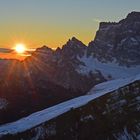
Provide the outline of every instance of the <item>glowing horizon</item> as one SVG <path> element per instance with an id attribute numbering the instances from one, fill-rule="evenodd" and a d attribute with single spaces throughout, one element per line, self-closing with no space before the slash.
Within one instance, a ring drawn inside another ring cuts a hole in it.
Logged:
<path id="1" fill-rule="evenodd" d="M 118 0 L 119 1 L 113 0 L 81 0 L 58 0 L 60 1 L 53 0 L 49 0 L 45 1 L 41 0 L 40 1 L 36 0 L 29 0 L 31 1 L 25 0 L 24 1 L 18 0 L 5 0 L 0 2 L 0 14 L 1 20 L 0 31 L 1 29 L 0 36 L 1 36 L 0 41 L 0 47 L 11 48 L 14 43 L 20 42 L 24 42 L 30 46 L 30 48 L 37 48 L 46 45 L 51 48 L 55 48 L 60 47 L 66 43 L 68 39 L 74 36 L 80 40 L 87 45 L 90 41 L 94 39 L 96 31 L 98 30 L 99 22 L 102 21 L 118 21 L 121 19 L 125 18 L 126 15 L 132 11 L 140 11 L 140 1 L 136 0 L 124 0 L 126 1 Z"/>

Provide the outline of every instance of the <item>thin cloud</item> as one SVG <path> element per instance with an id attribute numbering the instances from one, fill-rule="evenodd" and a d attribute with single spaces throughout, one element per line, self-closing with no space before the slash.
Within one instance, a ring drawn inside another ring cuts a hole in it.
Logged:
<path id="1" fill-rule="evenodd" d="M 10 53 L 14 50 L 11 49 L 5 48 L 0 48 L 0 53 Z"/>

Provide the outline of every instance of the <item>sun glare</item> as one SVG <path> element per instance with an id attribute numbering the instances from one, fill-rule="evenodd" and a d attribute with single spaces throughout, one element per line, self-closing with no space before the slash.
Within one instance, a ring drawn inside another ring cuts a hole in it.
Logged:
<path id="1" fill-rule="evenodd" d="M 26 50 L 26 45 L 22 44 L 16 44 L 14 49 L 15 49 L 16 52 L 20 54 L 23 54 Z"/>

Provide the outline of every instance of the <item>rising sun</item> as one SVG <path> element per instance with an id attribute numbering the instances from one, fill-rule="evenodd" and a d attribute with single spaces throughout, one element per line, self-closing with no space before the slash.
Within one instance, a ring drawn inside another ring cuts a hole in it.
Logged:
<path id="1" fill-rule="evenodd" d="M 26 51 L 26 45 L 24 44 L 16 44 L 14 48 L 17 53 L 22 54 Z"/>

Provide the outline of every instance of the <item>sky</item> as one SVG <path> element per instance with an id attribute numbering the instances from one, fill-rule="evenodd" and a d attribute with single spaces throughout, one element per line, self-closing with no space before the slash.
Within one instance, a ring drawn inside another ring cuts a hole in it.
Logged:
<path id="1" fill-rule="evenodd" d="M 66 43 L 68 39 L 74 36 L 76 37 L 84 43 L 87 44 L 94 39 L 96 31 L 98 30 L 100 20 L 101 21 L 118 21 L 126 17 L 126 15 L 132 11 L 140 11 L 140 0 L 0 0 L 0 47 L 12 48 L 14 44 L 19 43 L 24 43 L 30 48 L 37 48 L 46 45 L 52 48 L 62 47 L 62 45 Z"/>

